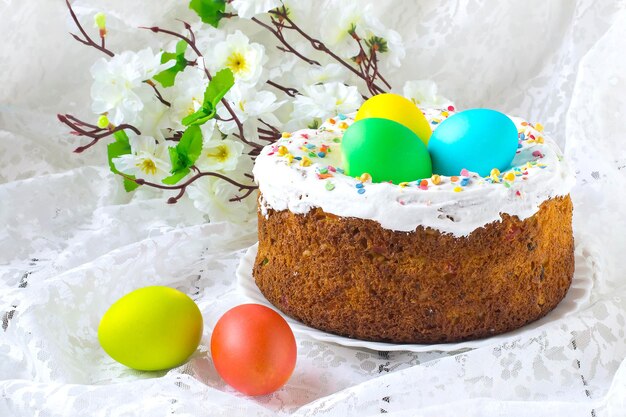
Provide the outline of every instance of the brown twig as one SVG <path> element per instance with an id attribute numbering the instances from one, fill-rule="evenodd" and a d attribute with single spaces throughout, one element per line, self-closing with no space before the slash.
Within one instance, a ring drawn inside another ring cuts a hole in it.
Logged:
<path id="1" fill-rule="evenodd" d="M 239 191 L 246 190 L 243 196 L 236 196 L 230 199 L 231 202 L 242 200 L 251 194 L 255 190 L 259 187 L 255 185 L 246 185 L 224 175 L 216 172 L 204 172 L 200 171 L 194 166 L 191 167 L 197 173 L 193 176 L 183 183 L 176 185 L 165 185 L 147 181 L 140 178 L 133 178 L 121 172 L 119 174 L 128 180 L 134 182 L 139 185 L 144 185 L 163 190 L 179 190 L 177 195 L 168 199 L 168 204 L 176 204 L 185 193 L 187 187 L 200 178 L 207 176 L 212 176 L 223 180 L 239 188 Z"/>
<path id="2" fill-rule="evenodd" d="M 254 16 L 251 20 L 256 23 L 263 27 L 272 33 L 284 46 L 282 47 L 277 46 L 278 49 L 284 52 L 292 53 L 302 60 L 306 62 L 310 65 L 315 65 L 320 66 L 320 63 L 312 59 L 306 57 L 292 47 L 285 39 L 282 33 L 279 29 L 275 29 L 255 17 Z M 275 23 L 274 19 L 272 19 L 273 23 L 279 27 L 280 23 Z"/>
<path id="3" fill-rule="evenodd" d="M 313 48 L 328 55 L 343 66 L 363 80 L 373 90 L 376 91 L 376 94 L 385 92 L 385 90 L 376 84 L 375 79 L 371 77 L 368 73 L 358 70 L 333 52 L 321 41 L 312 37 L 305 32 L 289 18 L 286 8 L 283 6 L 268 12 L 279 18 L 277 19 L 272 19 L 272 23 L 278 27 L 293 30 L 295 31 L 308 41 Z M 269 29 L 275 36 L 279 29 L 274 29 L 270 27 Z M 259 21 L 266 28 L 269 26 Z M 283 41 L 282 32 L 279 40 Z M 285 21 L 290 24 L 288 26 L 284 24 Z"/>
<path id="4" fill-rule="evenodd" d="M 163 104 L 168 107 L 171 107 L 171 103 L 165 100 L 158 89 L 155 84 L 152 80 L 146 80 L 145 83 L 152 87 L 156 95 L 158 100 Z"/>
<path id="5" fill-rule="evenodd" d="M 277 83 L 270 80 L 269 79 L 266 83 L 282 91 L 286 94 L 291 97 L 295 97 L 296 95 L 300 94 L 298 90 L 294 88 L 289 87 L 285 87 Z"/>
<path id="6" fill-rule="evenodd" d="M 275 127 L 269 124 L 263 120 L 262 119 L 258 119 L 260 123 L 261 123 L 267 127 L 270 130 L 274 133 L 279 134 L 281 134 L 281 132 Z"/>
<path id="7" fill-rule="evenodd" d="M 93 40 L 87 33 L 79 21 L 69 1 L 70 0 L 66 0 L 66 4 L 69 10 L 71 16 L 74 22 L 81 33 L 83 35 L 84 39 L 75 34 L 70 33 L 73 38 L 79 42 L 85 45 L 90 46 L 106 54 L 112 58 L 115 54 L 105 47 L 104 37 L 101 37 L 102 41 L 101 45 L 93 41 Z"/>
<path id="8" fill-rule="evenodd" d="M 116 133 L 116 132 L 128 129 L 134 132 L 138 135 L 142 134 L 137 128 L 129 124 L 122 124 L 113 128 L 100 128 L 94 125 L 82 121 L 71 115 L 64 115 L 58 114 L 57 116 L 58 120 L 73 129 L 72 133 L 78 136 L 90 137 L 92 141 L 86 145 L 78 147 L 73 151 L 76 153 L 80 153 L 93 146 L 99 141 Z M 87 127 L 93 130 L 87 131 L 81 127 Z"/>

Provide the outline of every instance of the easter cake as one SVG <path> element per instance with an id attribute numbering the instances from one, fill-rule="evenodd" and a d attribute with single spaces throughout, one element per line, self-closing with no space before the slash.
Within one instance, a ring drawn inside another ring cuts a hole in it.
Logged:
<path id="1" fill-rule="evenodd" d="M 318 129 L 303 129 L 287 135 L 262 150 L 255 163 L 254 176 L 259 185 L 259 244 L 253 275 L 264 296 L 281 311 L 314 328 L 353 338 L 400 343 L 437 343 L 476 339 L 513 330 L 544 316 L 563 299 L 570 285 L 574 269 L 574 246 L 571 223 L 572 205 L 569 195 L 574 179 L 556 144 L 543 134 L 542 126 L 496 112 L 456 112 L 454 108 L 433 109 L 398 117 L 390 116 L 391 122 L 374 114 L 363 114 L 367 101 L 354 118 L 341 114 L 325 121 Z M 490 141 L 488 150 L 476 142 L 469 148 L 462 143 L 465 139 Z M 495 145 L 501 135 L 512 135 L 503 146 Z M 400 142 L 403 135 L 421 143 Z M 414 118 L 424 118 L 417 127 Z"/>

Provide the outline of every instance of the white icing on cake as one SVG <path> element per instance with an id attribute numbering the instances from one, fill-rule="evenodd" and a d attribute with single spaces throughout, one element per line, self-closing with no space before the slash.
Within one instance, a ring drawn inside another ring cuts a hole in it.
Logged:
<path id="1" fill-rule="evenodd" d="M 453 182 L 454 177 L 440 176 L 440 183 L 436 186 L 432 178 L 420 187 L 420 181 L 400 184 L 364 182 L 341 173 L 342 162 L 340 141 L 344 131 L 354 121 L 349 117 L 341 115 L 327 120 L 318 130 L 304 129 L 293 133 L 264 148 L 256 160 L 253 172 L 262 194 L 260 209 L 265 216 L 268 210 L 289 210 L 294 213 L 303 214 L 316 207 L 338 216 L 370 219 L 379 222 L 382 227 L 396 231 L 414 231 L 418 226 L 431 227 L 444 233 L 450 233 L 457 237 L 464 236 L 489 223 L 500 220 L 500 212 L 526 219 L 536 213 L 542 202 L 553 197 L 567 195 L 575 183 L 573 175 L 556 144 L 527 122 L 519 118 L 511 117 L 518 128 L 520 146 L 510 169 L 497 176 L 482 177 L 474 173 L 466 173 Z M 425 109 L 425 113 L 433 129 L 454 111 L 437 109 Z M 512 172 L 515 179 L 510 180 Z"/>

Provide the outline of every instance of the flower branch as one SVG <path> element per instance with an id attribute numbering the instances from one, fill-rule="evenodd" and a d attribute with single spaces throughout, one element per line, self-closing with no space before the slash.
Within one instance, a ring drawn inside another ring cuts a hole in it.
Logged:
<path id="1" fill-rule="evenodd" d="M 197 167 L 193 166 L 192 168 L 196 174 L 180 184 L 174 185 L 165 185 L 152 182 L 139 178 L 135 178 L 120 172 L 119 174 L 127 180 L 131 181 L 139 185 L 144 185 L 163 190 L 179 190 L 177 195 L 168 199 L 167 204 L 176 204 L 183 196 L 188 186 L 202 177 L 210 176 L 218 178 L 235 186 L 241 191 L 246 190 L 246 192 L 242 195 L 234 197 L 228 200 L 232 202 L 243 200 L 259 187 L 253 184 L 249 185 L 243 184 L 225 175 L 215 172 L 206 172 L 200 171 Z"/>
<path id="2" fill-rule="evenodd" d="M 320 66 L 320 63 L 312 59 L 306 57 L 300 53 L 296 50 L 287 42 L 282 33 L 282 28 L 284 27 L 281 23 L 275 22 L 274 18 L 272 20 L 277 28 L 275 29 L 255 17 L 254 16 L 251 20 L 256 23 L 263 27 L 269 31 L 282 43 L 283 47 L 277 46 L 278 49 L 284 52 L 291 53 L 295 55 L 299 58 L 307 63 L 307 64 L 312 65 Z"/>
<path id="3" fill-rule="evenodd" d="M 101 33 L 101 44 L 96 43 L 87 33 L 79 21 L 69 1 L 70 0 L 66 0 L 66 4 L 69 10 L 72 19 L 81 33 L 83 37 L 82 38 L 75 34 L 70 33 L 73 38 L 79 42 L 85 45 L 90 46 L 106 54 L 112 58 L 115 54 L 105 47 L 105 38 Z"/>
<path id="4" fill-rule="evenodd" d="M 57 115 L 58 120 L 73 129 L 72 134 L 79 136 L 89 137 L 93 140 L 85 146 L 78 147 L 73 151 L 76 153 L 80 153 L 93 146 L 100 140 L 113 135 L 117 132 L 128 129 L 134 132 L 138 135 L 142 134 L 137 128 L 129 124 L 122 124 L 116 127 L 101 128 L 95 125 L 84 122 L 69 114 L 62 115 L 61 113 Z M 92 129 L 90 132 L 82 128 L 85 127 Z"/>
<path id="5" fill-rule="evenodd" d="M 277 83 L 270 80 L 269 79 L 266 83 L 282 91 L 286 94 L 291 97 L 295 97 L 296 95 L 300 94 L 298 90 L 294 88 L 290 87 L 285 87 Z"/>
<path id="6" fill-rule="evenodd" d="M 375 81 L 376 75 L 372 76 L 366 72 L 358 70 L 340 57 L 327 47 L 324 43 L 319 40 L 314 38 L 305 32 L 296 24 L 291 19 L 288 15 L 287 9 L 283 6 L 268 12 L 278 18 L 276 19 L 272 18 L 272 23 L 277 27 L 283 28 L 296 31 L 299 35 L 308 41 L 313 48 L 328 55 L 340 64 L 366 82 L 372 94 L 385 93 L 384 89 L 377 85 Z M 272 33 L 276 34 L 279 30 L 274 30 L 270 28 Z M 284 22 L 290 23 L 287 27 Z M 284 40 L 284 37 L 280 38 Z"/>
<path id="7" fill-rule="evenodd" d="M 168 107 L 171 107 L 171 103 L 163 98 L 163 97 L 153 81 L 151 80 L 149 80 L 143 81 L 150 86 L 154 91 L 158 100 L 163 104 Z"/>

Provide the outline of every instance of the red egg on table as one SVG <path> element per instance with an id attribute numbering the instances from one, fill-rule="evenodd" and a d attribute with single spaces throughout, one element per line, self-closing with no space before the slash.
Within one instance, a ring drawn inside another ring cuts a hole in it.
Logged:
<path id="1" fill-rule="evenodd" d="M 277 390 L 287 382 L 295 368 L 297 349 L 294 335 L 286 321 L 274 310 L 259 304 L 244 304 L 233 308 L 225 313 L 218 321 L 214 329 L 211 340 L 211 352 L 213 361 L 218 374 L 231 386 L 242 393 L 253 396 L 269 394 Z"/>

